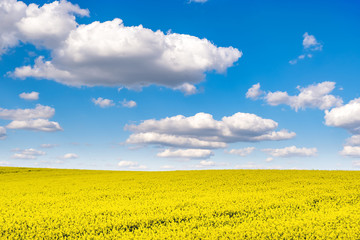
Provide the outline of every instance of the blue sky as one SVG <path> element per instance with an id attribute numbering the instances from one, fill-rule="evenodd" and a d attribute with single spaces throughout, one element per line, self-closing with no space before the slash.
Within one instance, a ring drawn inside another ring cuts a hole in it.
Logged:
<path id="1" fill-rule="evenodd" d="M 360 165 L 360 53 L 359 42 L 360 4 L 356 1 L 252 1 L 209 0 L 200 2 L 183 0 L 169 1 L 124 0 L 120 1 L 28 1 L 0 0 L 0 166 L 17 166 L 94 169 L 141 170 L 222 169 L 248 168 L 281 169 L 358 169 Z"/>

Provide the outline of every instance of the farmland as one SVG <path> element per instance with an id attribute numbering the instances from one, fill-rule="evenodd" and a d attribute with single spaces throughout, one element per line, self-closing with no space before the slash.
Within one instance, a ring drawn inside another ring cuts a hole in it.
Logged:
<path id="1" fill-rule="evenodd" d="M 189 239 L 221 239 L 225 238 L 238 239 L 360 239 L 360 171 L 306 171 L 284 170 L 222 170 L 200 171 L 142 172 L 73 170 L 16 168 L 0 168 L 0 239 Z"/>

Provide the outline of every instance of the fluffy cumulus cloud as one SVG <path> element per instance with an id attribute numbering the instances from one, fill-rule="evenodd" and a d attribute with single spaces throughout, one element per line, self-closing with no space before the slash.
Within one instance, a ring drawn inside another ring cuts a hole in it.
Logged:
<path id="1" fill-rule="evenodd" d="M 157 154 L 158 157 L 169 158 L 175 158 L 194 159 L 205 159 L 210 157 L 213 155 L 213 151 L 205 149 L 185 149 L 173 150 L 167 149 Z"/>
<path id="2" fill-rule="evenodd" d="M 135 101 L 131 100 L 127 101 L 125 98 L 121 103 L 123 107 L 129 108 L 133 108 L 137 106 L 137 103 Z"/>
<path id="3" fill-rule="evenodd" d="M 0 126 L 0 140 L 2 140 L 6 138 L 7 137 L 7 133 L 5 128 Z"/>
<path id="4" fill-rule="evenodd" d="M 77 27 L 75 15 L 84 16 L 88 16 L 88 10 L 80 9 L 80 7 L 64 0 L 59 1 L 55 1 L 51 3 L 45 4 L 41 7 L 35 4 L 26 5 L 23 1 L 9 0 L 2 0 L 0 3 L 0 55 L 5 53 L 9 48 L 18 45 L 19 41 L 31 43 L 39 47 L 44 47 L 52 49 L 60 44 L 68 37 L 69 33 Z"/>
<path id="5" fill-rule="evenodd" d="M 62 129 L 59 123 L 52 121 L 47 120 L 52 117 L 55 113 L 55 109 L 48 106 L 44 106 L 39 104 L 33 109 L 6 109 L 0 108 L 0 119 L 13 120 L 5 128 L 12 129 L 20 129 L 38 131 L 52 132 L 57 131 L 61 131 Z"/>
<path id="6" fill-rule="evenodd" d="M 313 53 L 311 52 L 317 51 L 321 51 L 323 47 L 323 45 L 319 42 L 316 39 L 314 35 L 311 35 L 306 32 L 303 36 L 303 43 L 302 41 L 303 49 L 303 54 L 299 55 L 298 57 L 294 59 L 289 61 L 289 63 L 293 65 L 297 63 L 298 63 L 299 60 L 303 60 L 307 58 L 311 58 L 313 57 Z"/>
<path id="7" fill-rule="evenodd" d="M 264 119 L 254 114 L 244 113 L 240 112 L 228 117 L 223 117 L 220 121 L 213 119 L 212 114 L 203 113 L 199 113 L 191 117 L 187 117 L 180 115 L 159 120 L 152 119 L 144 121 L 138 125 L 127 125 L 125 129 L 135 132 L 128 138 L 127 143 L 136 144 L 159 144 L 169 146 L 189 147 L 198 148 L 215 148 L 226 147 L 226 143 L 241 142 L 246 142 L 270 140 L 281 140 L 293 138 L 296 134 L 285 130 L 279 131 L 275 131 L 279 124 L 270 119 Z"/>
<path id="8" fill-rule="evenodd" d="M 175 87 L 175 90 L 178 90 L 182 92 L 186 95 L 192 95 L 197 93 L 197 90 L 195 86 L 191 84 L 187 83 L 185 83 L 177 87 Z"/>
<path id="9" fill-rule="evenodd" d="M 19 93 L 19 97 L 26 100 L 38 100 L 39 98 L 39 94 L 40 93 L 36 92 L 32 91 L 34 92 L 26 93 L 25 92 L 20 94 Z"/>
<path id="10" fill-rule="evenodd" d="M 255 149 L 255 147 L 246 147 L 248 148 L 236 149 L 232 149 L 228 151 L 227 152 L 227 153 L 235 155 L 238 155 L 244 157 L 250 155 Z"/>
<path id="11" fill-rule="evenodd" d="M 71 86 L 121 86 L 138 89 L 153 84 L 178 89 L 190 94 L 195 90 L 190 86 L 204 80 L 206 72 L 215 71 L 222 74 L 237 61 L 243 55 L 240 51 L 232 47 L 217 47 L 208 40 L 188 35 L 172 33 L 165 34 L 160 31 L 153 31 L 142 26 L 136 26 L 126 27 L 120 18 L 105 22 L 96 22 L 86 25 L 81 25 L 71 31 L 63 43 L 53 48 L 51 60 L 47 61 L 42 57 L 38 58 L 34 65 L 17 68 L 13 74 L 20 78 L 33 77 L 53 80 Z"/>
<path id="12" fill-rule="evenodd" d="M 47 119 L 29 119 L 27 120 L 15 120 L 10 123 L 6 126 L 9 129 L 19 129 L 36 131 L 53 132 L 58 131 L 62 131 L 62 129 L 58 122 L 50 121 Z"/>
<path id="13" fill-rule="evenodd" d="M 314 51 L 321 50 L 322 50 L 322 44 L 317 41 L 314 35 L 310 35 L 306 32 L 303 36 L 303 45 L 304 49 L 310 49 Z"/>
<path id="14" fill-rule="evenodd" d="M 347 104 L 339 107 L 337 107 L 325 112 L 325 123 L 327 126 L 340 127 L 345 129 L 354 134 L 360 134 L 360 98 L 358 98 L 351 101 Z"/>
<path id="15" fill-rule="evenodd" d="M 325 124 L 328 126 L 343 128 L 345 129 L 354 135 L 347 139 L 343 150 L 339 152 L 342 156 L 355 157 L 360 157 L 360 97 L 350 101 L 349 103 L 339 107 L 334 108 L 328 111 L 325 111 Z"/>
<path id="16" fill-rule="evenodd" d="M 344 146 L 343 150 L 339 153 L 343 156 L 351 157 L 360 158 L 360 146 Z"/>
<path id="17" fill-rule="evenodd" d="M 317 149 L 315 148 L 298 148 L 295 146 L 289 146 L 291 147 L 287 147 L 278 149 L 262 149 L 262 151 L 267 153 L 273 157 L 281 157 L 285 158 L 292 157 L 308 157 L 315 156 L 317 153 Z M 272 160 L 273 159 L 269 160 L 272 161 Z"/>
<path id="18" fill-rule="evenodd" d="M 41 151 L 31 148 L 27 149 L 14 149 L 15 152 L 17 152 L 13 154 L 12 158 L 17 159 L 35 159 L 39 156 L 45 155 L 46 153 L 42 151 Z"/>
<path id="19" fill-rule="evenodd" d="M 250 89 L 249 88 L 246 94 L 246 98 L 251 98 L 249 99 L 255 100 L 257 99 L 265 93 L 261 90 L 260 89 L 260 83 L 256 83 L 258 84 L 254 84 Z"/>
<path id="20" fill-rule="evenodd" d="M 147 169 L 147 166 L 139 164 L 138 162 L 128 161 L 121 161 L 118 163 L 118 167 L 125 169 L 135 169 L 133 170 L 137 169 L 141 170 L 142 169 Z"/>
<path id="21" fill-rule="evenodd" d="M 285 104 L 290 106 L 297 111 L 299 109 L 314 108 L 318 108 L 322 110 L 328 109 L 332 107 L 341 106 L 343 102 L 341 98 L 330 94 L 335 88 L 335 82 L 322 82 L 322 83 L 311 85 L 304 88 L 298 86 L 299 94 L 294 96 L 290 96 L 285 92 L 270 92 L 266 95 L 265 99 L 269 105 L 277 106 L 275 105 Z"/>
<path id="22" fill-rule="evenodd" d="M 227 146 L 224 142 L 200 140 L 195 137 L 179 136 L 167 134 L 162 134 L 154 132 L 145 132 L 141 133 L 131 134 L 125 143 L 134 144 L 138 144 L 142 145 L 151 144 L 167 146 L 175 147 L 190 148 L 202 148 L 209 149 L 220 148 L 224 148 Z"/>
<path id="23" fill-rule="evenodd" d="M 1 0 L 0 3 L 0 56 L 6 52 L 10 48 L 16 46 L 19 42 L 18 34 L 18 30 L 15 24 L 20 21 L 25 15 L 26 10 L 27 6 L 26 4 L 20 1 L 12 0 Z"/>
<path id="24" fill-rule="evenodd" d="M 33 65 L 16 68 L 12 75 L 19 78 L 35 77 L 36 78 L 53 80 L 66 85 L 75 86 L 115 86 L 139 89 L 145 86 L 158 85 L 180 90 L 186 94 L 193 94 L 197 92 L 195 85 L 204 80 L 207 72 L 214 72 L 223 73 L 237 61 L 243 55 L 238 49 L 231 47 L 218 47 L 206 39 L 201 39 L 186 34 L 166 33 L 149 29 L 142 26 L 125 26 L 122 20 L 117 18 L 111 21 L 79 25 L 76 21 L 76 16 L 89 16 L 89 11 L 64 0 L 51 2 L 43 5 L 29 4 L 14 0 L 1 0 L 0 5 L 0 55 L 5 53 L 8 49 L 17 45 L 21 42 L 33 44 L 37 47 L 48 48 L 51 52 L 51 58 L 46 60 L 43 56 L 38 57 Z"/>
<path id="25" fill-rule="evenodd" d="M 290 96 L 287 92 L 278 91 L 274 92 L 269 92 L 265 93 L 259 88 L 255 91 L 260 92 L 265 96 L 261 97 L 266 101 L 266 103 L 272 106 L 282 105 L 280 104 L 288 105 L 297 111 L 300 109 L 313 108 L 317 108 L 323 110 L 329 109 L 333 107 L 337 107 L 341 106 L 343 102 L 341 98 L 330 94 L 335 88 L 336 82 L 331 82 L 326 81 L 321 83 L 310 85 L 306 87 L 297 87 L 300 93 L 297 95 Z M 254 86 L 247 91 L 254 91 Z M 256 99 L 255 97 L 251 99 Z"/>
<path id="26" fill-rule="evenodd" d="M 112 101 L 114 100 L 106 99 L 100 97 L 96 99 L 94 98 L 92 98 L 92 102 L 96 105 L 102 108 L 106 108 L 108 107 L 115 106 L 115 103 Z"/>
<path id="27" fill-rule="evenodd" d="M 346 140 L 346 145 L 355 146 L 360 146 L 360 135 L 354 135 L 352 136 Z"/>
<path id="28" fill-rule="evenodd" d="M 215 120 L 211 114 L 203 113 L 199 113 L 193 116 L 187 117 L 180 115 L 157 120 L 154 119 L 146 120 L 139 124 L 127 125 L 125 129 L 133 132 L 125 142 L 129 144 L 146 145 L 171 146 L 169 147 L 181 148 L 178 150 L 166 150 L 158 154 L 159 157 L 169 157 L 204 158 L 213 155 L 210 149 L 225 148 L 229 143 L 242 142 L 271 141 L 284 140 L 293 138 L 296 134 L 287 130 L 276 131 L 279 124 L 270 119 L 265 119 L 253 114 L 240 112 L 228 117 L 224 117 L 220 120 Z"/>
<path id="29" fill-rule="evenodd" d="M 78 5 L 74 5 L 66 0 L 56 1 L 48 4 L 45 4 L 41 7 L 35 4 L 31 4 L 27 7 L 25 15 L 21 20 L 15 23 L 20 33 L 20 38 L 24 41 L 30 42 L 38 46 L 43 46 L 51 49 L 61 44 L 68 36 L 70 31 L 74 30 L 77 26 L 75 15 L 84 16 L 88 16 L 89 14 L 88 10 L 81 9 Z"/>
<path id="30" fill-rule="evenodd" d="M 55 113 L 55 109 L 48 106 L 44 106 L 39 104 L 33 109 L 6 109 L 0 108 L 0 117 L 1 119 L 12 120 L 24 120 L 42 118 L 47 119 L 52 117 Z"/>

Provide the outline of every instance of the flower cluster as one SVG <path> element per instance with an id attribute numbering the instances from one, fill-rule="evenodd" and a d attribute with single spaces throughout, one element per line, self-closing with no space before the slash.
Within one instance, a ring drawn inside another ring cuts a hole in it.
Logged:
<path id="1" fill-rule="evenodd" d="M 94 171 L 16 168 L 0 168 L 0 239 L 360 239 L 360 189 L 359 184 L 360 172 L 344 171 L 238 170 L 148 172 Z"/>

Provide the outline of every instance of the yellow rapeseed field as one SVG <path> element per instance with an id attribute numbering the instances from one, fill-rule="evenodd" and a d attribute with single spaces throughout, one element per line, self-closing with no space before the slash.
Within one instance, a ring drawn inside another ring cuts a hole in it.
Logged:
<path id="1" fill-rule="evenodd" d="M 360 172 L 352 171 L 239 170 L 151 172 L 95 171 L 16 168 L 0 168 L 0 239 L 360 239 Z"/>

